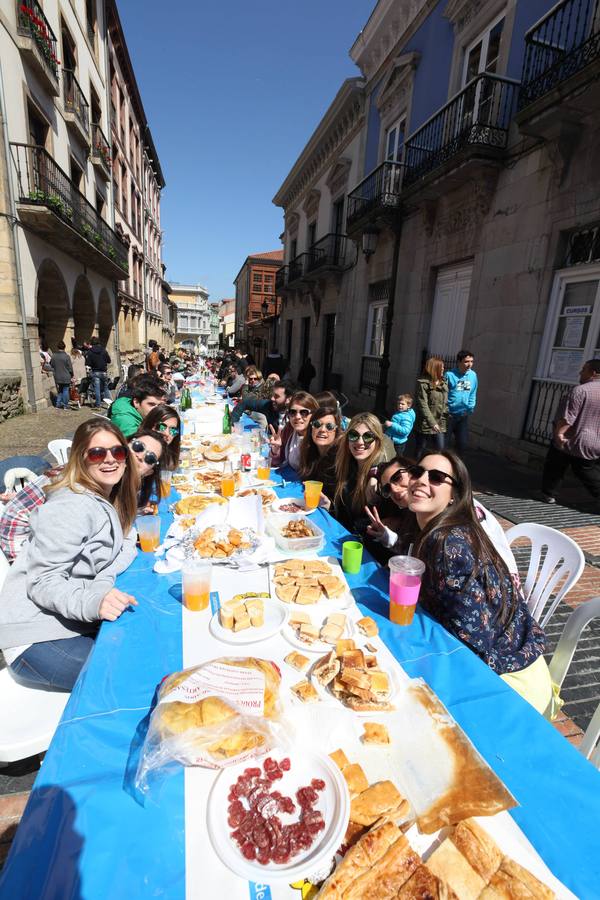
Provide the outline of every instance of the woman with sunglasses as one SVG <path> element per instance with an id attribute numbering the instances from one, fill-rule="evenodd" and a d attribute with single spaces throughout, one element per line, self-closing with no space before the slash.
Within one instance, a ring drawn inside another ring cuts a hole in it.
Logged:
<path id="1" fill-rule="evenodd" d="M 335 464 L 337 443 L 341 431 L 339 412 L 335 406 L 318 406 L 311 415 L 309 425 L 302 443 L 300 454 L 300 464 L 299 473 L 303 480 L 310 480 L 322 482 L 323 486 L 321 501 L 325 508 L 329 507 L 335 494 L 336 482 Z"/>
<path id="2" fill-rule="evenodd" d="M 477 655 L 542 714 L 551 715 L 553 711 L 553 693 L 549 670 L 544 659 L 545 637 L 541 627 L 535 622 L 502 557 L 481 526 L 475 512 L 469 475 L 464 463 L 454 452 L 447 450 L 439 453 L 426 453 L 417 465 L 409 469 L 409 508 L 415 513 L 419 530 L 413 553 L 426 564 L 419 599 L 421 606 Z"/>
<path id="3" fill-rule="evenodd" d="M 114 621 L 128 608 L 137 604 L 134 598 L 114 587 L 115 577 L 127 568 L 136 555 L 134 523 L 137 511 L 136 497 L 140 479 L 121 431 L 107 420 L 94 418 L 83 423 L 75 433 L 69 458 L 61 476 L 46 489 L 48 499 L 31 514 L 29 539 L 12 566 L 0 594 L 0 647 L 15 679 L 26 686 L 62 691 L 71 691 L 92 647 L 100 620 Z"/>
<path id="4" fill-rule="evenodd" d="M 176 409 L 166 404 L 161 404 L 151 409 L 143 421 L 141 426 L 145 431 L 157 431 L 166 445 L 163 462 L 163 467 L 169 471 L 174 471 L 179 467 L 181 436 L 181 426 L 179 414 Z"/>
<path id="5" fill-rule="evenodd" d="M 416 415 L 415 428 L 416 452 L 418 456 L 424 449 L 442 450 L 445 445 L 445 436 L 447 428 L 448 412 L 448 386 L 444 376 L 444 361 L 438 357 L 430 357 L 425 364 L 422 376 L 417 381 L 415 396 L 415 411 Z"/>
<path id="6" fill-rule="evenodd" d="M 270 426 L 270 441 L 273 467 L 288 466 L 295 471 L 299 471 L 301 464 L 301 449 L 304 438 L 309 428 L 311 414 L 318 408 L 318 404 L 311 394 L 304 391 L 299 391 L 292 395 L 287 413 L 287 421 L 284 426 L 276 431 L 273 426 Z"/>
<path id="7" fill-rule="evenodd" d="M 272 385 L 266 383 L 260 370 L 256 366 L 248 365 L 244 373 L 246 383 L 241 391 L 242 400 L 248 397 L 257 397 L 261 399 L 269 399 L 272 391 Z"/>
<path id="8" fill-rule="evenodd" d="M 160 497 L 160 472 L 165 467 L 162 463 L 166 456 L 166 446 L 162 436 L 156 431 L 142 428 L 129 439 L 129 446 L 135 461 L 140 481 L 137 502 L 139 515 L 144 515 L 154 514 Z"/>

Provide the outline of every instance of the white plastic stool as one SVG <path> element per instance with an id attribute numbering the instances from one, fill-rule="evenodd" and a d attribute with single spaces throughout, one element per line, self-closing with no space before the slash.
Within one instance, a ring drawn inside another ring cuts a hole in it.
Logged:
<path id="1" fill-rule="evenodd" d="M 6 764 L 24 759 L 45 752 L 48 748 L 70 695 L 66 693 L 46 691 L 25 687 L 16 682 L 10 673 L 9 668 L 0 670 L 0 720 L 2 724 L 0 731 L 0 764 Z"/>
<path id="2" fill-rule="evenodd" d="M 57 439 L 49 442 L 48 445 L 48 449 L 54 457 L 59 465 L 64 465 L 67 464 L 69 452 L 73 441 L 66 439 Z"/>

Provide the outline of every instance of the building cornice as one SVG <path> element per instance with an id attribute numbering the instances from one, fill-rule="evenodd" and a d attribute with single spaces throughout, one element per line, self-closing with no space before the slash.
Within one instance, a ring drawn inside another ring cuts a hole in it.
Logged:
<path id="1" fill-rule="evenodd" d="M 439 1 L 437 0 L 380 0 L 366 24 L 351 47 L 349 54 L 367 80 L 371 80 L 393 52 L 399 52 L 397 48 L 402 47 Z"/>
<path id="2" fill-rule="evenodd" d="M 286 208 L 292 203 L 309 187 L 316 177 L 331 161 L 357 129 L 364 116 L 364 78 L 356 77 L 345 81 L 272 201 L 277 206 Z"/>

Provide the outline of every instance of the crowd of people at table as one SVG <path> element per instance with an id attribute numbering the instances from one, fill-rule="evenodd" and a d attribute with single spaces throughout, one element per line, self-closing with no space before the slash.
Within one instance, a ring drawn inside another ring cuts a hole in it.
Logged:
<path id="1" fill-rule="evenodd" d="M 516 564 L 502 529 L 491 513 L 473 498 L 469 474 L 459 452 L 466 444 L 466 426 L 460 422 L 475 406 L 477 382 L 472 371 L 473 356 L 465 350 L 455 372 L 463 399 L 448 412 L 453 380 L 444 378 L 442 360 L 429 359 L 413 396 L 401 394 L 395 414 L 382 422 L 370 411 L 346 419 L 333 392 L 311 393 L 290 383 L 284 359 L 272 359 L 275 369 L 264 374 L 239 350 L 234 359 L 204 361 L 228 397 L 237 397 L 231 420 L 236 424 L 244 413 L 262 426 L 272 463 L 289 480 L 322 482 L 321 505 L 384 565 L 392 555 L 411 554 L 426 563 L 419 604 L 545 716 L 553 715 L 557 705 L 544 655 L 546 637 L 531 615 L 520 589 Z M 0 546 L 13 563 L 0 594 L 0 646 L 15 678 L 26 685 L 70 691 L 90 651 L 101 620 L 112 621 L 137 604 L 135 599 L 115 586 L 116 577 L 128 567 L 136 554 L 135 516 L 156 512 L 161 470 L 179 467 L 181 424 L 177 409 L 170 405 L 178 393 L 168 364 L 160 364 L 152 371 L 132 371 L 105 418 L 90 419 L 76 430 L 68 462 L 58 476 L 28 486 L 9 503 L 0 522 Z M 443 437 L 453 416 L 457 450 L 445 447 Z M 415 456 L 406 455 L 407 441 L 414 426 Z"/>

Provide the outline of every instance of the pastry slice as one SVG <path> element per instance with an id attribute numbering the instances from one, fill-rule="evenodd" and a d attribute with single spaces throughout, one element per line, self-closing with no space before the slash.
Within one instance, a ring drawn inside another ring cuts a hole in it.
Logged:
<path id="1" fill-rule="evenodd" d="M 251 618 L 246 614 L 234 619 L 233 631 L 238 632 L 246 629 L 251 627 Z"/>
<path id="2" fill-rule="evenodd" d="M 339 626 L 332 624 L 328 623 L 321 628 L 320 635 L 320 639 L 325 642 L 330 644 L 335 645 L 343 632 L 343 629 Z"/>
<path id="3" fill-rule="evenodd" d="M 399 890 L 421 863 L 421 859 L 412 848 L 405 836 L 401 835 L 379 860 L 367 871 L 358 877 L 344 894 L 344 900 L 395 900 Z"/>
<path id="4" fill-rule="evenodd" d="M 338 767 L 342 772 L 344 768 L 349 765 L 349 761 L 344 752 L 341 748 L 329 754 L 330 757 Z"/>
<path id="5" fill-rule="evenodd" d="M 339 613 L 333 613 L 328 616 L 326 621 L 328 625 L 334 625 L 339 627 L 343 630 L 346 625 L 346 615 L 338 612 Z"/>
<path id="6" fill-rule="evenodd" d="M 290 584 L 286 585 L 276 584 L 276 593 L 278 598 L 285 603 L 290 603 L 294 602 L 299 588 L 294 584 Z"/>
<path id="7" fill-rule="evenodd" d="M 498 870 L 480 896 L 484 900 L 552 900 L 557 895 L 541 882 L 527 870 L 508 857 L 504 857 Z"/>
<path id="8" fill-rule="evenodd" d="M 485 882 L 489 883 L 493 876 L 500 867 L 503 859 L 503 854 L 488 833 L 476 823 L 474 819 L 468 819 L 458 823 L 449 837 L 452 842 L 462 854 L 475 871 L 482 877 Z"/>
<path id="9" fill-rule="evenodd" d="M 370 690 L 370 683 L 369 674 L 364 670 L 342 666 L 342 669 L 340 678 L 343 684 L 350 689 L 356 687 L 365 690 Z"/>
<path id="10" fill-rule="evenodd" d="M 403 804 L 407 803 L 391 781 L 387 780 L 373 784 L 351 801 L 350 819 L 354 822 L 367 826 L 372 824 L 385 814 L 393 810 L 401 808 Z"/>
<path id="11" fill-rule="evenodd" d="M 343 776 L 347 783 L 351 797 L 357 796 L 368 789 L 369 783 L 367 778 L 363 770 L 359 764 L 353 763 L 346 766 L 342 771 Z"/>
<path id="12" fill-rule="evenodd" d="M 370 617 L 363 617 L 356 622 L 357 626 L 362 633 L 367 636 L 370 637 L 376 636 L 378 633 L 378 627 L 374 620 Z"/>
<path id="13" fill-rule="evenodd" d="M 305 680 L 296 684 L 291 687 L 292 692 L 303 702 L 314 702 L 319 700 L 319 697 L 313 685 Z"/>
<path id="14" fill-rule="evenodd" d="M 364 669 L 366 666 L 364 653 L 359 649 L 351 649 L 343 652 L 341 661 L 343 666 L 347 668 L 355 668 Z"/>
<path id="15" fill-rule="evenodd" d="M 390 687 L 388 675 L 383 671 L 374 669 L 370 669 L 367 674 L 370 682 L 369 686 L 371 691 L 377 696 L 377 699 L 386 698 L 390 692 Z"/>
<path id="16" fill-rule="evenodd" d="M 360 838 L 346 854 L 336 868 L 323 885 L 318 896 L 320 900 L 339 900 L 346 897 L 346 893 L 360 875 L 368 871 L 387 851 L 401 835 L 399 828 L 390 822 L 380 828 L 370 830 L 364 836 Z"/>
<path id="17" fill-rule="evenodd" d="M 387 728 L 382 724 L 370 722 L 364 722 L 363 724 L 364 732 L 362 736 L 363 743 L 376 744 L 390 744 L 390 737 Z"/>
<path id="18" fill-rule="evenodd" d="M 295 597 L 295 602 L 302 605 L 309 605 L 317 603 L 321 598 L 321 593 L 318 587 L 314 587 L 303 587 L 299 588 Z"/>
<path id="19" fill-rule="evenodd" d="M 312 575 L 327 575 L 331 573 L 331 567 L 325 562 L 321 560 L 303 560 L 304 570 Z"/>
<path id="20" fill-rule="evenodd" d="M 398 900 L 460 900 L 451 888 L 443 882 L 428 869 L 426 865 L 420 865 L 413 873 L 400 889 L 397 895 Z"/>
<path id="21" fill-rule="evenodd" d="M 317 662 L 313 669 L 313 674 L 317 681 L 324 686 L 329 684 L 338 675 L 340 668 L 340 664 L 333 650 L 328 656 L 324 657 Z"/>
<path id="22" fill-rule="evenodd" d="M 347 696 L 344 700 L 345 705 L 351 709 L 358 712 L 387 712 L 395 710 L 395 706 L 387 700 L 368 700 L 362 699 L 357 696 Z"/>
<path id="23" fill-rule="evenodd" d="M 336 642 L 336 655 L 341 656 L 344 652 L 355 649 L 356 646 L 354 641 L 351 639 L 341 639 Z"/>
<path id="24" fill-rule="evenodd" d="M 427 860 L 428 869 L 441 880 L 447 883 L 462 900 L 476 900 L 487 885 L 484 879 L 475 871 L 451 840 L 446 839 L 435 850 Z"/>
<path id="25" fill-rule="evenodd" d="M 305 643 L 311 644 L 319 638 L 319 631 L 315 626 L 310 623 L 302 623 L 298 630 L 298 639 Z"/>
<path id="26" fill-rule="evenodd" d="M 299 671 L 305 671 L 311 661 L 307 657 L 297 651 L 293 651 L 286 656 L 283 660 L 290 666 Z"/>
<path id="27" fill-rule="evenodd" d="M 222 627 L 228 630 L 232 630 L 234 625 L 234 618 L 232 610 L 226 607 L 227 606 L 222 606 L 219 611 L 219 620 Z"/>
<path id="28" fill-rule="evenodd" d="M 319 582 L 322 588 L 325 592 L 328 598 L 332 599 L 343 595 L 347 589 L 345 584 L 337 577 L 329 575 L 319 575 Z"/>
<path id="29" fill-rule="evenodd" d="M 309 614 L 305 612 L 299 610 L 291 611 L 288 621 L 290 626 L 297 627 L 303 624 L 311 624 L 311 620 Z"/>

